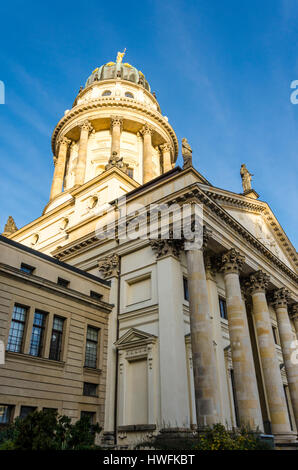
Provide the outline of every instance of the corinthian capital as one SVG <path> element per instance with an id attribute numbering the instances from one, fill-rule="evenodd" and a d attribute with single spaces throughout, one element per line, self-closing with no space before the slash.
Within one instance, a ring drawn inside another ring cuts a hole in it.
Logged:
<path id="1" fill-rule="evenodd" d="M 283 307 L 287 307 L 288 302 L 289 298 L 289 291 L 285 288 L 279 288 L 281 289 L 277 289 L 272 292 L 272 304 L 276 307 L 274 308 Z"/>
<path id="2" fill-rule="evenodd" d="M 94 129 L 89 120 L 86 120 L 82 122 L 79 125 L 79 126 L 81 129 L 81 131 L 88 131 L 88 133 L 94 132 Z"/>
<path id="3" fill-rule="evenodd" d="M 253 294 L 256 292 L 264 291 L 267 289 L 270 278 L 267 274 L 260 270 L 259 270 L 249 276 L 249 280 L 244 284 L 247 288 L 249 293 Z"/>
<path id="4" fill-rule="evenodd" d="M 123 118 L 120 116 L 111 116 L 111 125 L 110 123 L 111 129 L 115 126 L 119 126 L 122 131 L 123 122 Z"/>
<path id="5" fill-rule="evenodd" d="M 233 248 L 232 248 L 221 256 L 220 263 L 220 270 L 226 274 L 227 273 L 239 273 L 241 270 L 245 260 L 245 257 L 243 256 L 237 251 Z"/>
<path id="6" fill-rule="evenodd" d="M 71 144 L 72 140 L 64 136 L 61 136 L 58 140 L 57 142 L 60 146 L 63 145 L 67 147 Z"/>
<path id="7" fill-rule="evenodd" d="M 153 131 L 153 128 L 151 127 L 147 124 L 145 124 L 140 131 L 141 134 L 144 135 L 152 135 Z"/>
<path id="8" fill-rule="evenodd" d="M 116 276 L 120 275 L 119 274 L 119 255 L 115 254 L 113 254 L 106 257 L 99 261 L 98 266 L 99 270 L 103 275 L 104 278 L 108 278 Z"/>
<path id="9" fill-rule="evenodd" d="M 157 260 L 158 259 L 168 255 L 171 255 L 179 259 L 179 255 L 181 250 L 183 246 L 183 243 L 181 239 L 151 239 L 150 244 L 152 248 L 156 255 Z"/>
<path id="10" fill-rule="evenodd" d="M 163 153 L 167 152 L 171 152 L 172 150 L 172 145 L 168 143 L 163 143 L 165 144 L 162 144 L 159 146 L 162 152 Z"/>

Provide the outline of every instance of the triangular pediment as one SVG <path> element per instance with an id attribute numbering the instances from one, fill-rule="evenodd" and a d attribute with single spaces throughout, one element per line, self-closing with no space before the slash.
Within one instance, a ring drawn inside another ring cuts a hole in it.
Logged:
<path id="1" fill-rule="evenodd" d="M 125 334 L 121 336 L 115 344 L 117 347 L 122 346 L 128 346 L 140 343 L 146 343 L 155 341 L 156 337 L 156 336 L 134 328 L 130 328 Z"/>
<path id="2" fill-rule="evenodd" d="M 250 197 L 213 187 L 205 186 L 201 188 L 224 209 L 260 242 L 286 265 L 291 269 L 297 270 L 298 264 L 297 252 L 292 244 L 275 216 L 267 203 Z"/>

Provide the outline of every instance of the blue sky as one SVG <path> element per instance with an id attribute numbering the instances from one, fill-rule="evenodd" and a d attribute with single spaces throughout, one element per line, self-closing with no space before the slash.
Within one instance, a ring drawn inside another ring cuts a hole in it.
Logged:
<path id="1" fill-rule="evenodd" d="M 6 105 L 0 105 L 0 229 L 4 226 L 8 215 L 13 215 L 19 228 L 38 217 L 48 201 L 53 170 L 50 140 L 52 131 L 66 109 L 70 108 L 79 89 L 94 68 L 115 58 L 118 50 L 127 49 L 126 60 L 143 71 L 160 103 L 163 114 L 167 115 L 180 140 L 186 136 L 193 148 L 194 165 L 213 185 L 241 193 L 240 165 L 244 162 L 254 175 L 253 184 L 261 199 L 268 202 L 292 242 L 297 248 L 297 202 L 298 105 L 290 103 L 290 83 L 298 77 L 298 4 L 296 0 L 212 0 L 148 0 L 124 2 L 78 1 L 28 1 L 1 2 L 0 57 L 0 78 L 6 85 Z"/>

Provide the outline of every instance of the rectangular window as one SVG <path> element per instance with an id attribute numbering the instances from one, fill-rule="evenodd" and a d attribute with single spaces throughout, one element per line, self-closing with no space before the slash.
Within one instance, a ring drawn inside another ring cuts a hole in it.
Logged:
<path id="1" fill-rule="evenodd" d="M 18 352 L 22 351 L 25 326 L 28 308 L 20 305 L 16 304 L 13 310 L 12 320 L 10 328 L 8 342 L 7 347 L 7 351 Z"/>
<path id="2" fill-rule="evenodd" d="M 60 359 L 62 348 L 63 329 L 64 323 L 64 319 L 60 317 L 56 316 L 54 316 L 50 346 L 49 359 L 60 361 Z"/>
<path id="3" fill-rule="evenodd" d="M 57 284 L 63 287 L 68 288 L 70 283 L 71 282 L 67 280 L 60 277 L 58 277 L 57 282 Z"/>
<path id="4" fill-rule="evenodd" d="M 127 171 L 127 175 L 131 178 L 133 179 L 134 174 L 134 170 L 132 168 L 128 168 Z"/>
<path id="5" fill-rule="evenodd" d="M 12 418 L 13 406 L 11 405 L 0 405 L 0 424 L 8 424 L 11 422 Z"/>
<path id="6" fill-rule="evenodd" d="M 37 408 L 32 406 L 21 406 L 20 413 L 19 417 L 22 419 L 26 418 L 29 414 L 33 413 Z"/>
<path id="7" fill-rule="evenodd" d="M 40 357 L 42 352 L 43 343 L 43 339 L 45 323 L 46 313 L 36 310 L 34 316 L 31 339 L 30 347 L 30 351 L 29 354 L 35 356 Z"/>
<path id="8" fill-rule="evenodd" d="M 220 297 L 219 298 L 219 302 L 220 314 L 221 318 L 226 319 L 228 319 L 227 311 L 226 300 L 224 298 Z"/>
<path id="9" fill-rule="evenodd" d="M 91 290 L 90 293 L 90 297 L 97 300 L 101 300 L 103 296 L 103 295 L 97 292 Z"/>
<path id="10" fill-rule="evenodd" d="M 189 294 L 188 285 L 188 281 L 186 277 L 183 277 L 183 284 L 184 296 L 184 300 L 189 301 Z"/>
<path id="11" fill-rule="evenodd" d="M 33 274 L 33 273 L 35 269 L 35 267 L 28 265 L 24 263 L 21 263 L 21 265 L 20 269 L 24 272 L 28 274 Z"/>
<path id="12" fill-rule="evenodd" d="M 84 382 L 83 389 L 83 395 L 88 396 L 97 396 L 97 389 L 98 385 L 93 383 Z"/>
<path id="13" fill-rule="evenodd" d="M 81 418 L 85 418 L 85 417 L 89 419 L 90 424 L 94 424 L 95 422 L 95 412 L 83 411 L 81 411 Z"/>
<path id="14" fill-rule="evenodd" d="M 98 337 L 99 331 L 97 328 L 95 328 L 90 326 L 89 325 L 87 329 L 86 348 L 85 363 L 85 367 L 96 368 L 97 364 Z"/>
<path id="15" fill-rule="evenodd" d="M 59 409 L 55 408 L 44 407 L 43 410 L 43 412 L 48 413 L 52 413 L 50 412 L 54 413 L 59 411 L 57 410 Z"/>
<path id="16" fill-rule="evenodd" d="M 279 345 L 279 340 L 277 328 L 278 327 L 272 326 L 272 330 L 275 344 L 278 345 Z"/>

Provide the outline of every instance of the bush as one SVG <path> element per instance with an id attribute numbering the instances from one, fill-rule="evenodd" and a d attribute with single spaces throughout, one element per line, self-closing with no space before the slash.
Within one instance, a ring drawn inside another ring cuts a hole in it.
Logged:
<path id="1" fill-rule="evenodd" d="M 88 449 L 97 448 L 94 444 L 95 437 L 101 430 L 98 424 L 91 426 L 88 417 L 84 417 L 72 425 L 70 417 L 64 416 L 60 416 L 56 411 L 35 411 L 22 420 L 17 418 L 11 426 L 0 433 L 0 450 L 67 450 Z"/>
<path id="2" fill-rule="evenodd" d="M 202 431 L 198 433 L 198 444 L 194 445 L 194 450 L 267 450 L 270 448 L 268 444 L 259 440 L 255 434 L 245 429 L 241 429 L 239 432 L 233 431 L 229 431 L 221 424 L 217 424 L 212 427 L 207 427 Z"/>

